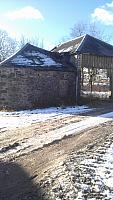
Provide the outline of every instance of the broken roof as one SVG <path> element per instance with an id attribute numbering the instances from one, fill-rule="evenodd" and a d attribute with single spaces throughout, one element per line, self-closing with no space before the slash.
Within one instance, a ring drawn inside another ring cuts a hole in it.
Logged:
<path id="1" fill-rule="evenodd" d="M 113 56 L 113 46 L 96 38 L 91 36 L 87 34 L 85 35 L 84 35 L 69 41 L 62 44 L 54 48 L 52 51 L 61 53 L 66 52 L 70 52 L 72 54 L 79 54 L 88 53 L 93 55 L 106 56 Z"/>
<path id="2" fill-rule="evenodd" d="M 71 70 L 73 69 L 72 65 L 68 63 L 64 63 L 60 54 L 56 52 L 54 52 L 48 51 L 30 44 L 28 42 L 22 49 L 9 58 L 4 61 L 0 63 L 0 66 L 12 67 L 29 67 L 36 68 L 42 70 L 51 70 L 49 69 L 56 70 Z"/>

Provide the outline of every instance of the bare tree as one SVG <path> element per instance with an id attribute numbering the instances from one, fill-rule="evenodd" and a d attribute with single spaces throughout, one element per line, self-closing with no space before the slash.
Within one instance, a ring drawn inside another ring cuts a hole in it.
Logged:
<path id="1" fill-rule="evenodd" d="M 106 42 L 110 42 L 110 41 L 112 38 L 112 33 L 110 34 L 107 33 L 107 35 L 105 29 L 104 30 L 100 29 L 96 23 L 94 22 L 91 23 L 91 22 L 78 21 L 78 22 L 74 24 L 74 25 L 71 29 L 69 35 L 67 35 L 61 38 L 57 43 L 60 44 L 65 42 L 73 38 L 75 38 L 83 35 L 88 34 L 99 39 L 101 39 L 105 41 Z"/>
<path id="2" fill-rule="evenodd" d="M 44 43 L 43 39 L 39 39 L 39 37 L 36 37 L 28 38 L 23 35 L 22 35 L 18 43 L 18 48 L 20 49 L 27 43 L 29 43 L 33 45 L 37 46 L 41 48 L 44 48 Z"/>
<path id="3" fill-rule="evenodd" d="M 105 30 L 101 30 L 97 25 L 95 22 L 89 23 L 91 22 L 87 23 L 86 23 L 82 21 L 81 21 L 79 22 L 78 22 L 71 28 L 70 37 L 73 38 L 81 36 L 81 35 L 88 34 L 99 39 L 101 39 L 107 42 L 110 41 L 111 37 L 111 34 L 107 34 L 106 35 Z"/>
<path id="4" fill-rule="evenodd" d="M 85 23 L 81 21 L 82 22 L 77 22 L 71 29 L 70 36 L 73 37 L 78 37 L 85 34 L 87 31 L 87 24 L 85 24 Z"/>
<path id="5" fill-rule="evenodd" d="M 26 43 L 30 43 L 34 45 L 38 46 L 42 48 L 44 47 L 44 43 L 42 38 L 42 40 L 37 37 L 31 38 L 26 38 L 26 37 L 22 35 L 19 41 L 16 41 L 16 39 L 11 38 L 6 31 L 2 30 L 0 30 L 0 62 L 7 58 L 13 54 L 18 50 L 22 48 Z"/>
<path id="6" fill-rule="evenodd" d="M 16 40 L 11 38 L 6 31 L 2 30 L 0 30 L 0 61 L 2 61 L 13 54 L 17 49 L 17 45 Z"/>

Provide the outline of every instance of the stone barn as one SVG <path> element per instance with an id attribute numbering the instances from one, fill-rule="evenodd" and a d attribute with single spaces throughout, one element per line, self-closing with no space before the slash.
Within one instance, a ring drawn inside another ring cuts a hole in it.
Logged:
<path id="1" fill-rule="evenodd" d="M 85 35 L 84 35 L 64 43 L 57 46 L 53 49 L 52 48 L 52 52 L 58 52 L 63 56 L 65 57 L 66 53 L 70 55 L 70 62 L 74 64 L 74 65 L 77 69 L 76 86 L 76 101 L 78 101 L 80 97 L 87 95 L 91 96 L 92 97 L 113 98 L 113 46 L 105 42 L 98 39 L 87 34 Z"/>
<path id="2" fill-rule="evenodd" d="M 46 50 L 37 47 L 30 44 L 26 44 L 23 48 L 14 55 L 4 61 L 0 63 L 0 109 L 12 109 L 16 110 L 23 109 L 27 109 L 39 107 L 45 107 L 57 105 L 73 104 L 75 101 L 75 93 L 76 85 L 75 87 L 76 79 L 76 70 L 73 65 L 69 63 L 68 59 L 63 59 L 59 53 L 54 52 L 50 52 Z"/>

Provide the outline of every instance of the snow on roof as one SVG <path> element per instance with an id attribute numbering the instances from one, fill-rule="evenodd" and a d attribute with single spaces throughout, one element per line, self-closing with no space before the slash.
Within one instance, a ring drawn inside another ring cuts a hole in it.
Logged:
<path id="1" fill-rule="evenodd" d="M 73 48 L 73 46 L 71 46 L 66 49 L 62 49 L 58 51 L 59 53 L 64 52 L 70 52 Z"/>
<path id="2" fill-rule="evenodd" d="M 62 52 L 73 52 L 74 51 L 75 53 L 81 43 L 85 36 L 85 35 L 82 36 L 78 37 L 74 39 L 68 41 L 60 45 L 59 45 L 52 50 L 52 51 L 61 53 Z"/>
<path id="3" fill-rule="evenodd" d="M 56 52 L 60 52 L 58 53 L 65 52 L 70 52 L 76 54 L 88 53 L 93 55 L 106 56 L 113 56 L 113 46 L 103 41 L 91 36 L 87 34 L 85 35 L 84 35 L 64 43 L 56 47 L 51 51 Z"/>
<path id="4" fill-rule="evenodd" d="M 18 55 L 9 62 L 16 64 L 17 65 L 33 66 L 41 65 L 42 66 L 47 66 L 60 65 L 61 67 L 61 63 L 58 63 L 53 60 L 53 59 L 42 53 L 33 52 L 29 53 L 31 52 L 26 52 L 25 55 Z"/>
<path id="5" fill-rule="evenodd" d="M 60 67 L 62 70 L 63 68 L 67 69 L 72 67 L 73 66 L 69 66 L 67 63 L 63 63 L 61 58 L 60 54 L 53 52 L 48 51 L 41 48 L 39 48 L 28 43 L 22 48 L 22 49 L 15 54 L 9 58 L 2 62 L 1 63 L 0 65 L 10 66 L 23 67 L 38 67 L 42 69 L 44 69 L 45 66 L 46 70 L 48 68 L 58 69 L 59 71 Z"/>
<path id="6" fill-rule="evenodd" d="M 33 64 L 33 61 L 29 59 L 24 57 L 25 56 L 19 55 L 17 55 L 17 56 L 13 58 L 10 62 L 18 65 L 28 65 L 28 66 Z"/>

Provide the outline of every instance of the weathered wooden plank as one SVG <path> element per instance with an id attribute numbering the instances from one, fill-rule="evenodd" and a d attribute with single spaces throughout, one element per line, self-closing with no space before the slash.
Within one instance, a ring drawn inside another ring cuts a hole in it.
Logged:
<path id="1" fill-rule="evenodd" d="M 112 68 L 113 70 L 113 57 L 99 56 L 92 55 L 88 54 L 84 54 L 80 57 L 81 61 L 81 66 L 88 68 L 95 68 L 104 69 L 108 69 Z"/>

